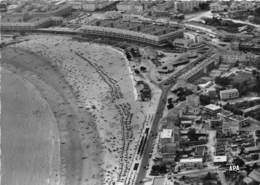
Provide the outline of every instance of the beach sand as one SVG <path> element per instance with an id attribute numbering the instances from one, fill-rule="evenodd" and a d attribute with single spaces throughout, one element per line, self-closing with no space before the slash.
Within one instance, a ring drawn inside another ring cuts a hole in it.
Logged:
<path id="1" fill-rule="evenodd" d="M 101 173 L 98 167 L 98 164 L 101 158 L 99 154 L 99 137 L 95 129 L 95 125 L 88 111 L 82 108 L 78 108 L 76 99 L 68 83 L 63 79 L 61 74 L 54 68 L 45 59 L 25 51 L 11 48 L 3 50 L 3 66 L 14 72 L 19 74 L 29 81 L 40 91 L 41 95 L 45 98 L 56 118 L 60 134 L 61 146 L 61 172 L 62 177 L 67 182 L 64 184 L 72 185 L 77 184 L 81 181 L 83 181 L 81 174 L 82 168 L 82 162 L 86 156 L 82 153 L 83 143 L 81 143 L 80 134 L 86 134 L 85 139 L 91 141 L 87 144 L 90 145 L 84 150 L 93 155 L 89 155 L 88 165 L 90 169 L 88 174 L 85 175 L 94 180 L 90 184 L 101 184 L 103 178 L 97 178 L 96 175 Z"/>
<path id="2" fill-rule="evenodd" d="M 60 174 L 60 150 L 59 135 L 56 120 L 48 104 L 41 96 L 38 90 L 30 83 L 17 75 L 6 70 L 2 69 L 1 74 L 2 78 L 1 89 L 1 95 L 2 115 L 1 119 L 2 125 L 1 129 L 2 133 L 1 150 L 2 148 L 2 184 L 11 185 L 46 185 L 46 184 L 59 185 L 62 181 Z"/>
<path id="3" fill-rule="evenodd" d="M 41 84 L 43 81 L 45 85 L 38 85 L 41 90 L 46 93 L 46 97 L 52 97 L 51 93 L 62 94 L 64 99 L 68 99 L 68 103 L 72 106 L 75 113 L 80 112 L 84 112 L 88 117 L 76 121 L 75 127 L 81 147 L 82 169 L 81 175 L 78 175 L 79 171 L 75 172 L 81 180 L 82 185 L 108 184 L 118 181 L 124 181 L 131 164 L 143 126 L 147 123 L 147 117 L 151 117 L 155 112 L 161 91 L 157 90 L 153 91 L 153 99 L 149 102 L 142 102 L 136 101 L 136 92 L 134 87 L 135 81 L 139 78 L 133 77 L 129 69 L 128 62 L 123 53 L 109 46 L 102 45 L 91 43 L 75 41 L 68 37 L 62 36 L 38 35 L 32 35 L 27 37 L 28 41 L 20 43 L 14 46 L 18 52 L 14 53 L 7 51 L 12 62 L 7 62 L 16 67 L 15 71 L 25 64 L 29 69 L 18 71 L 36 84 Z M 40 57 L 47 60 L 38 65 L 33 61 Z M 31 51 L 37 56 L 33 59 L 27 51 Z M 24 57 L 23 64 L 15 61 Z M 55 110 L 56 116 L 62 114 L 60 110 Z M 151 83 L 152 89 L 157 89 Z M 37 77 L 33 76 L 36 72 Z M 48 66 L 46 61 L 50 62 Z M 27 71 L 34 72 L 31 74 Z M 53 92 L 49 89 L 54 89 Z"/>

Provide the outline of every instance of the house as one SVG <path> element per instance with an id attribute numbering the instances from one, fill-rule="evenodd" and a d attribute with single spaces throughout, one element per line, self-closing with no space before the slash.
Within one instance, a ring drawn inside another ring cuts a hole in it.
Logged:
<path id="1" fill-rule="evenodd" d="M 258 183 L 260 183 L 260 169 L 254 169 L 249 175 L 250 179 L 251 178 Z"/>
<path id="2" fill-rule="evenodd" d="M 118 11 L 127 12 L 138 12 L 140 13 L 144 11 L 144 4 L 140 2 L 137 2 L 139 1 L 134 2 L 123 1 L 117 4 L 117 9 Z"/>
<path id="3" fill-rule="evenodd" d="M 188 49 L 192 44 L 194 42 L 191 40 L 186 39 L 178 38 L 176 39 L 172 42 L 173 46 L 180 48 Z"/>
<path id="4" fill-rule="evenodd" d="M 228 10 L 228 6 L 227 5 L 223 5 L 219 2 L 214 3 L 210 4 L 210 8 L 211 12 L 215 13 L 218 12 L 222 12 L 226 10 Z"/>
<path id="5" fill-rule="evenodd" d="M 220 91 L 220 98 L 221 100 L 225 100 L 234 99 L 239 97 L 239 92 L 238 90 L 234 88 L 235 89 L 229 89 Z"/>
<path id="6" fill-rule="evenodd" d="M 204 110 L 207 111 L 205 112 L 211 115 L 216 116 L 218 112 L 219 113 L 221 111 L 221 107 L 214 104 L 211 104 L 204 106 Z"/>
<path id="7" fill-rule="evenodd" d="M 174 6 L 175 12 L 179 12 L 177 11 L 184 12 L 190 12 L 194 11 L 194 10 L 199 8 L 199 5 L 204 1 L 199 0 L 193 1 L 183 1 L 179 0 L 174 2 Z"/>
<path id="8" fill-rule="evenodd" d="M 83 1 L 85 2 L 79 1 L 81 3 L 81 7 L 83 10 L 90 11 L 95 11 L 100 10 L 104 8 L 109 6 L 115 2 L 111 1 Z M 79 3 L 77 4 L 76 5 L 77 9 L 79 7 Z"/>
<path id="9" fill-rule="evenodd" d="M 248 109 L 243 109 L 242 111 L 244 116 L 250 116 L 251 113 L 252 115 L 252 113 L 260 111 L 260 105 L 255 105 L 255 106 L 247 108 Z"/>
<path id="10" fill-rule="evenodd" d="M 154 177 L 152 181 L 152 185 L 166 185 L 167 181 L 167 178 L 165 177 Z"/>
<path id="11" fill-rule="evenodd" d="M 158 146 L 159 152 L 162 157 L 162 160 L 165 161 L 169 162 L 170 161 L 174 161 L 176 156 L 176 152 L 177 146 L 176 142 L 174 142 L 174 138 L 173 131 L 172 129 L 163 129 L 161 133 L 160 134 L 159 144 Z"/>
<path id="12" fill-rule="evenodd" d="M 160 134 L 160 143 L 169 143 L 173 142 L 173 138 L 174 140 L 173 135 L 173 130 L 171 129 L 163 129 L 161 133 Z"/>
<path id="13" fill-rule="evenodd" d="M 222 121 L 222 133 L 225 134 L 234 134 L 238 133 L 238 132 L 240 128 L 240 119 L 235 118 L 232 113 L 231 113 L 228 111 L 223 111 L 217 114 L 218 118 Z"/>
<path id="14" fill-rule="evenodd" d="M 201 35 L 200 35 L 197 33 L 189 32 L 185 32 L 184 34 L 184 38 L 187 39 L 191 40 L 193 43 L 198 43 L 202 41 L 202 39 Z"/>
<path id="15" fill-rule="evenodd" d="M 194 114 L 194 115 L 198 115 L 199 114 L 201 109 L 200 109 L 199 105 L 200 107 L 200 99 L 198 95 L 195 95 L 193 94 L 186 97 L 186 103 L 188 108 L 188 112 Z"/>
<path id="16" fill-rule="evenodd" d="M 253 183 L 253 179 L 249 177 L 245 177 L 243 180 L 243 181 L 245 184 L 246 185 L 251 185 Z"/>
<path id="17" fill-rule="evenodd" d="M 249 147 L 246 147 L 245 149 L 245 153 L 249 154 L 254 153 L 259 153 L 260 151 L 260 147 L 258 146 L 253 146 Z"/>
<path id="18" fill-rule="evenodd" d="M 212 99 L 216 98 L 217 96 L 217 92 L 215 87 L 211 87 L 206 89 L 206 94 Z"/>
<path id="19" fill-rule="evenodd" d="M 203 159 L 201 158 L 184 158 L 180 159 L 179 163 L 181 167 L 189 167 L 187 168 L 202 167 L 203 165 Z"/>
<path id="20" fill-rule="evenodd" d="M 7 6 L 8 8 L 7 3 L 1 2 L 0 5 L 0 12 L 6 12 L 7 10 Z"/>
<path id="21" fill-rule="evenodd" d="M 186 96 L 186 101 L 187 105 L 192 106 L 198 107 L 200 104 L 200 99 L 198 95 L 197 95 L 191 94 L 193 95 Z"/>
<path id="22" fill-rule="evenodd" d="M 182 120 L 181 122 L 181 126 L 182 128 L 186 128 L 191 127 L 193 123 L 192 120 Z"/>
<path id="23" fill-rule="evenodd" d="M 225 164 L 227 161 L 227 156 L 225 155 L 221 156 L 215 156 L 213 157 L 213 161 L 215 165 L 221 164 Z"/>

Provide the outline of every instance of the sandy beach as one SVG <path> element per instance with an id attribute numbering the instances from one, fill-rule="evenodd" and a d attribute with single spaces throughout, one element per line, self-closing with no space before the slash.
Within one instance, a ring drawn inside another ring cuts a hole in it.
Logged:
<path id="1" fill-rule="evenodd" d="M 89 154 L 94 153 L 90 159 L 88 165 L 92 170 L 87 174 L 89 178 L 93 178 L 92 184 L 101 184 L 103 178 L 96 178 L 95 176 L 100 173 L 98 166 L 98 163 L 101 158 L 99 154 L 99 141 L 97 133 L 90 114 L 89 112 L 82 108 L 78 108 L 77 101 L 72 92 L 70 87 L 57 71 L 47 61 L 40 57 L 22 50 L 19 50 L 10 48 L 3 51 L 3 66 L 16 73 L 22 76 L 32 83 L 39 90 L 50 106 L 52 111 L 54 114 L 57 121 L 60 134 L 61 145 L 60 157 L 61 155 L 61 175 L 64 180 L 65 178 L 65 184 L 71 185 L 78 184 L 83 181 L 81 173 L 82 169 L 82 161 L 87 157 L 82 153 L 82 149 L 79 130 L 85 133 L 88 133 L 85 138 L 92 141 L 87 149 Z M 84 181 L 89 181 L 89 179 L 84 179 Z"/>
<path id="2" fill-rule="evenodd" d="M 61 179 L 60 168 L 60 147 L 59 134 L 55 117 L 46 101 L 41 97 L 40 93 L 32 84 L 15 74 L 2 68 L 1 72 L 2 78 L 1 89 L 2 118 L 2 142 L 1 144 L 3 153 L 2 154 L 2 183 L 10 185 L 23 185 L 36 184 L 41 185 L 50 184 L 55 185 L 64 184 L 63 179 Z"/>
<path id="3" fill-rule="evenodd" d="M 160 91 L 154 91 L 152 100 L 149 102 L 142 102 L 136 101 L 136 91 L 134 85 L 138 78 L 134 77 L 129 67 L 128 62 L 123 53 L 109 46 L 101 45 L 92 43 L 75 41 L 68 37 L 62 36 L 31 35 L 26 37 L 26 41 L 12 46 L 13 48 L 6 49 L 6 56 L 7 60 L 3 63 L 15 72 L 24 76 L 32 82 L 41 92 L 50 104 L 57 102 L 57 97 L 60 96 L 72 110 L 59 110 L 61 103 L 59 102 L 58 107 L 53 105 L 52 109 L 57 117 L 68 114 L 71 119 L 75 118 L 72 130 L 78 137 L 71 140 L 77 142 L 78 152 L 74 157 L 78 163 L 74 167 L 78 169 L 73 174 L 74 180 L 78 179 L 82 185 L 109 184 L 119 181 L 123 182 L 131 166 L 131 164 L 143 126 L 147 124 L 147 118 L 153 114 L 160 95 Z M 70 131 L 64 129 L 65 134 L 60 133 L 61 137 L 69 137 Z M 61 149 L 61 157 L 69 155 L 62 153 L 62 146 Z M 71 150 L 68 146 L 64 151 Z M 66 163 L 67 159 L 60 161 Z"/>

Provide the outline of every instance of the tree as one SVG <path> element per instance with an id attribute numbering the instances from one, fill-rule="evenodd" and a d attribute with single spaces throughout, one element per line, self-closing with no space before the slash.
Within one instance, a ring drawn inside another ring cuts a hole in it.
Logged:
<path id="1" fill-rule="evenodd" d="M 200 3 L 199 6 L 201 10 L 209 10 L 210 9 L 209 4 L 210 3 L 205 2 L 207 3 Z"/>
<path id="2" fill-rule="evenodd" d="M 136 69 L 134 71 L 136 74 L 140 74 L 140 71 Z"/>
<path id="3" fill-rule="evenodd" d="M 245 165 L 245 163 L 242 159 L 238 158 L 237 158 L 233 160 L 234 165 L 239 165 L 237 166 L 241 167 Z"/>
<path id="4" fill-rule="evenodd" d="M 256 78 L 256 84 L 254 88 L 255 92 L 260 93 L 260 75 L 257 75 Z"/>
<path id="5" fill-rule="evenodd" d="M 256 68 L 259 69 L 260 69 L 260 62 L 257 62 L 256 64 Z"/>
<path id="6" fill-rule="evenodd" d="M 205 180 L 209 180 L 213 179 L 213 178 L 210 172 L 208 172 L 206 176 L 204 178 Z"/>
<path id="7" fill-rule="evenodd" d="M 152 12 L 150 10 L 147 14 L 149 17 L 152 16 Z"/>
<path id="8" fill-rule="evenodd" d="M 255 9 L 254 15 L 260 17 L 260 7 L 259 7 Z"/>
<path id="9" fill-rule="evenodd" d="M 198 7 L 194 7 L 193 10 L 194 11 L 196 12 L 200 10 L 199 9 Z"/>
<path id="10" fill-rule="evenodd" d="M 141 65 L 140 69 L 142 72 L 146 72 L 146 67 L 142 66 Z"/>
<path id="11" fill-rule="evenodd" d="M 216 77 L 215 79 L 215 83 L 222 86 L 226 86 L 230 84 L 231 81 L 232 80 L 227 77 Z"/>
<path id="12" fill-rule="evenodd" d="M 244 95 L 248 92 L 249 88 L 248 81 L 246 80 L 241 83 L 242 82 L 236 82 L 232 84 L 234 88 L 235 87 L 239 91 L 240 95 Z"/>
<path id="13" fill-rule="evenodd" d="M 187 134 L 188 138 L 193 141 L 196 140 L 194 141 L 198 140 L 198 136 L 196 134 L 196 130 L 194 129 L 190 129 L 188 133 Z"/>
<path id="14" fill-rule="evenodd" d="M 200 97 L 200 101 L 201 105 L 206 105 L 210 104 L 211 100 L 209 96 L 205 95 L 200 95 L 199 99 Z"/>

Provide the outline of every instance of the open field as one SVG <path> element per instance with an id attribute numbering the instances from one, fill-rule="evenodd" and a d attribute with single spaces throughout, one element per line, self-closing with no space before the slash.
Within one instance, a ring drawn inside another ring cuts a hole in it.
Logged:
<path id="1" fill-rule="evenodd" d="M 2 168 L 2 183 L 8 185 L 47 185 L 45 184 L 59 185 L 62 181 L 60 174 L 60 164 L 59 137 L 56 120 L 49 106 L 37 90 L 32 84 L 16 75 L 2 69 L 1 97 L 2 109 Z"/>

